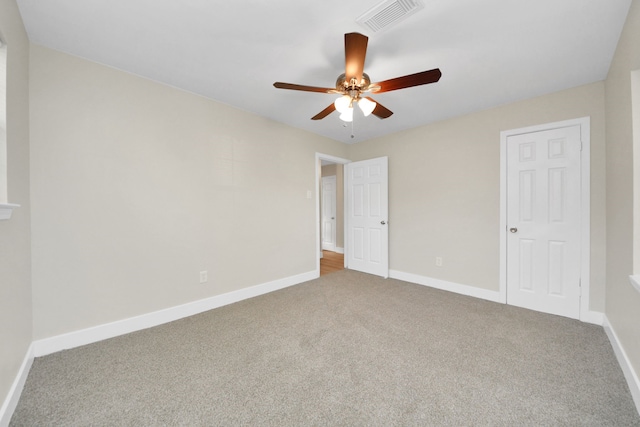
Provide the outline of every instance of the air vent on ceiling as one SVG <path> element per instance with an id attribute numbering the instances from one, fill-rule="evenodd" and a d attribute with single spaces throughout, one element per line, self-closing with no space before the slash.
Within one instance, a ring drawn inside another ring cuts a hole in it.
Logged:
<path id="1" fill-rule="evenodd" d="M 420 10 L 425 6 L 418 0 L 384 0 L 383 2 L 375 6 L 355 20 L 356 22 L 370 30 L 377 32 L 404 19 Z"/>

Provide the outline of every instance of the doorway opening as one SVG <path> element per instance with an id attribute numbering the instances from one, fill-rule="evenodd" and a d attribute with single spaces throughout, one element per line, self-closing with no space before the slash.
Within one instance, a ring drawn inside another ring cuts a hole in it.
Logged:
<path id="1" fill-rule="evenodd" d="M 316 246 L 317 250 L 316 267 L 318 275 L 322 275 L 341 270 L 347 267 L 345 260 L 346 247 L 345 240 L 345 196 L 344 165 L 350 162 L 349 160 L 328 155 L 316 153 Z"/>

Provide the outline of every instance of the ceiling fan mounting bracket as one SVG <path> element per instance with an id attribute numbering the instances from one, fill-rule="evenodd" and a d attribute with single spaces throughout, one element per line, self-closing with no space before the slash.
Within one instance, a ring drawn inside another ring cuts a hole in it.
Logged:
<path id="1" fill-rule="evenodd" d="M 358 94 L 367 90 L 371 83 L 369 76 L 365 73 L 363 73 L 362 78 L 359 84 L 355 78 L 353 78 L 349 81 L 346 80 L 346 74 L 342 73 L 336 80 L 336 89 L 341 92 L 347 94 L 353 91 L 357 91 Z"/>

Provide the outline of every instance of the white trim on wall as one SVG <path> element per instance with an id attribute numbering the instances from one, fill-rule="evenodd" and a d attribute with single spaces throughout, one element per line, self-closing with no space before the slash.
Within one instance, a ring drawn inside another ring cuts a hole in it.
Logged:
<path id="1" fill-rule="evenodd" d="M 603 326 L 606 333 L 612 346 L 617 359 L 622 370 L 628 385 L 637 410 L 640 414 L 640 380 L 637 374 L 634 370 L 629 358 L 621 344 L 615 331 L 605 314 Z"/>
<path id="2" fill-rule="evenodd" d="M 603 326 L 605 317 L 604 313 L 589 310 L 585 313 L 581 313 L 581 316 L 580 321 L 587 323 L 589 323 L 600 326 Z"/>
<path id="3" fill-rule="evenodd" d="M 14 381 L 11 386 L 5 400 L 0 408 L 0 427 L 8 426 L 11 418 L 16 408 L 33 362 L 34 359 L 33 342 L 29 347 Z"/>
<path id="4" fill-rule="evenodd" d="M 631 88 L 631 104 L 632 126 L 633 178 L 634 183 L 640 182 L 640 68 L 630 72 Z M 633 184 L 633 273 L 640 276 L 640 186 Z M 633 286 L 640 291 L 640 286 Z"/>
<path id="5" fill-rule="evenodd" d="M 508 137 L 528 133 L 579 125 L 581 130 L 581 232 L 581 285 L 580 320 L 591 323 L 602 324 L 603 318 L 601 313 L 590 311 L 590 252 L 591 248 L 590 241 L 590 116 L 575 119 L 504 131 L 500 135 L 500 253 L 500 262 L 499 285 L 500 301 L 506 304 L 507 300 L 506 278 L 507 268 L 506 258 L 507 254 L 506 242 L 507 236 L 507 212 L 506 203 L 507 189 L 506 185 L 507 171 L 506 143 Z"/>
<path id="6" fill-rule="evenodd" d="M 77 347 L 163 324 L 264 294 L 312 280 L 320 276 L 317 271 L 311 271 L 305 273 L 265 283 L 181 305 L 85 329 L 35 341 L 33 345 L 33 356 L 38 357 L 63 350 Z"/>
<path id="7" fill-rule="evenodd" d="M 389 270 L 389 277 L 395 279 L 430 287 L 459 294 L 473 297 L 499 303 L 505 303 L 502 300 L 502 294 L 498 291 L 494 291 L 467 285 L 442 280 L 400 271 L 396 270 Z M 602 326 L 605 318 L 604 314 L 600 312 L 589 311 L 580 320 L 584 322 Z"/>
<path id="8" fill-rule="evenodd" d="M 396 270 L 389 270 L 389 277 L 395 279 L 416 284 L 456 293 L 495 302 L 500 302 L 500 293 L 497 291 L 493 291 L 476 287 L 442 280 Z"/>
<path id="9" fill-rule="evenodd" d="M 0 203 L 0 220 L 9 220 L 11 217 L 14 209 L 15 209 L 21 206 L 17 204 L 4 203 Z"/>

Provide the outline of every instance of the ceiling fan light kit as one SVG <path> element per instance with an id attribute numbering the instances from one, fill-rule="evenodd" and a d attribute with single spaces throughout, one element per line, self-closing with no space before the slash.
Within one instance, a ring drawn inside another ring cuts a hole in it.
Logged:
<path id="1" fill-rule="evenodd" d="M 347 109 L 352 108 L 352 98 L 348 95 L 344 95 L 334 100 L 334 105 L 337 111 L 341 113 L 344 113 Z"/>
<path id="2" fill-rule="evenodd" d="M 381 93 L 438 82 L 442 74 L 439 69 L 434 69 L 391 79 L 371 84 L 371 78 L 363 71 L 365 62 L 368 41 L 368 37 L 358 33 L 346 33 L 345 38 L 345 72 L 337 77 L 335 89 L 310 86 L 279 82 L 274 82 L 274 88 L 332 94 L 340 94 L 341 96 L 319 113 L 312 117 L 312 120 L 320 120 L 337 110 L 340 114 L 340 119 L 347 122 L 353 122 L 353 107 L 356 102 L 366 118 L 372 114 L 381 119 L 389 118 L 393 112 L 375 101 L 370 97 L 362 95 L 366 93 Z"/>
<path id="3" fill-rule="evenodd" d="M 340 119 L 346 122 L 352 122 L 353 120 L 353 108 L 349 108 L 347 109 L 341 113 L 339 117 Z"/>
<path id="4" fill-rule="evenodd" d="M 349 95 L 343 95 L 335 100 L 334 103 L 335 109 L 341 114 L 340 119 L 344 121 L 351 122 L 353 119 L 353 104 L 356 102 L 365 117 L 369 116 L 374 110 L 377 104 L 372 100 L 365 98 L 360 98 L 359 96 L 353 97 Z"/>
<path id="5" fill-rule="evenodd" d="M 376 106 L 376 102 L 372 101 L 367 98 L 362 98 L 358 100 L 358 105 L 363 113 L 365 117 L 369 116 L 374 110 Z"/>

